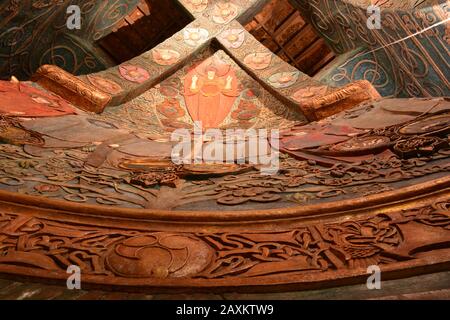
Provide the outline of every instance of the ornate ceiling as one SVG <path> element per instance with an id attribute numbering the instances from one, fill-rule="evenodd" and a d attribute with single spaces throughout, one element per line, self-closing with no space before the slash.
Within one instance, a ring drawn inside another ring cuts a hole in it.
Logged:
<path id="1" fill-rule="evenodd" d="M 305 73 L 333 86 L 341 86 L 357 80 L 369 80 L 383 96 L 410 97 L 418 96 L 425 97 L 450 95 L 448 89 L 450 85 L 445 75 L 450 71 L 445 55 L 449 53 L 448 27 L 441 23 L 448 15 L 448 5 L 446 1 L 343 1 L 328 7 L 328 0 L 310 2 L 299 0 L 273 0 L 255 11 L 255 16 L 248 20 L 245 28 L 259 41 L 284 60 Z M 187 25 L 192 20 L 182 8 L 172 1 L 137 0 L 129 1 L 123 0 L 100 4 L 83 2 L 82 9 L 86 22 L 81 30 L 68 32 L 64 22 L 67 17 L 65 10 L 70 1 L 54 3 L 4 1 L 1 5 L 0 33 L 3 43 L 0 49 L 0 77 L 7 78 L 14 75 L 21 79 L 28 79 L 40 65 L 48 63 L 58 65 L 73 74 L 86 74 L 102 70 L 135 57 L 152 48 Z M 370 3 L 383 7 L 382 17 L 383 27 L 381 32 L 367 29 L 366 24 L 367 19 L 366 8 Z M 408 39 L 413 30 L 427 29 L 434 24 L 439 24 L 425 32 Z"/>
<path id="2" fill-rule="evenodd" d="M 272 0 L 265 6 L 261 12 L 252 19 L 246 26 L 247 30 L 256 38 L 273 52 L 278 55 L 285 61 L 293 65 L 298 69 L 311 76 L 313 76 L 334 59 L 335 55 L 329 48 L 324 40 L 318 34 L 312 25 L 302 17 L 300 12 L 291 5 L 288 0 Z"/>
<path id="3" fill-rule="evenodd" d="M 55 64 L 74 74 L 83 74 L 98 71 L 129 60 L 154 47 L 187 25 L 191 20 L 182 8 L 171 1 L 138 0 L 134 1 L 117 1 L 106 5 L 96 6 L 84 3 L 83 12 L 88 15 L 85 19 L 93 22 L 76 33 L 66 31 L 62 22 L 68 17 L 64 11 L 68 4 L 50 5 L 32 5 L 26 1 L 19 3 L 4 1 L 4 19 L 0 29 L 6 42 L 2 55 L 4 61 L 0 65 L 0 77 L 7 79 L 11 74 L 23 79 L 28 79 L 40 65 L 48 63 Z M 246 27 L 258 40 L 283 59 L 309 75 L 313 75 L 323 68 L 334 56 L 312 26 L 301 17 L 299 12 L 291 6 L 287 0 L 271 0 Z M 108 27 L 94 24 L 101 18 L 104 24 L 103 16 L 111 17 Z M 34 24 L 46 20 L 48 30 L 34 28 Z M 52 25 L 62 25 L 59 29 L 48 28 Z M 43 33 L 46 39 L 42 42 Z M 23 46 L 17 46 L 20 41 Z M 38 50 L 35 46 L 39 43 Z M 113 8 L 118 10 L 114 13 Z"/>
<path id="4" fill-rule="evenodd" d="M 122 291 L 144 290 L 255 291 L 319 288 L 367 281 L 367 266 L 380 266 L 384 280 L 449 269 L 450 263 L 450 186 L 449 165 L 450 103 L 448 98 L 382 98 L 377 90 L 414 90 L 404 77 L 389 88 L 364 80 L 346 79 L 343 85 L 329 85 L 302 72 L 260 43 L 252 34 L 252 21 L 265 30 L 270 23 L 259 20 L 267 1 L 180 0 L 179 4 L 192 22 L 152 48 L 128 61 L 79 76 L 52 65 L 41 65 L 30 81 L 0 81 L 0 275 L 23 276 L 66 283 L 68 266 L 77 265 L 83 272 L 83 287 L 100 285 Z M 361 26 L 354 1 L 337 2 L 297 0 L 296 4 L 309 14 L 311 24 L 338 49 L 358 47 L 360 38 L 339 41 L 342 29 L 327 28 L 334 18 L 316 20 L 334 4 L 338 10 L 353 10 L 339 26 L 348 32 Z M 152 10 L 127 2 L 113 19 L 131 29 Z M 441 8 L 421 6 L 416 9 L 386 11 L 385 17 L 412 17 L 423 22 L 422 12 L 438 17 Z M 428 75 L 441 72 L 446 64 L 431 68 L 414 82 L 425 94 L 429 81 L 443 90 L 444 79 Z M 440 29 L 424 40 L 441 46 Z M 387 38 L 395 28 L 401 35 L 406 29 L 399 23 L 385 28 Z M 189 147 L 180 149 L 176 139 L 184 131 Z M 419 71 L 405 64 L 398 66 L 399 75 Z M 276 170 L 264 172 L 266 163 L 252 161 L 270 158 Z M 45 13 L 62 12 L 60 5 L 42 6 Z M 326 66 L 327 73 L 336 68 L 341 55 Z M 109 24 L 99 29 L 119 33 L 119 29 Z M 378 32 L 367 32 L 370 37 L 381 36 Z M 230 158 L 215 157 L 225 151 Z M 280 45 L 279 54 L 289 49 Z M 177 162 L 175 157 L 193 161 Z M 92 25 L 99 16 L 92 15 Z"/>
<path id="5" fill-rule="evenodd" d="M 4 79 L 14 75 L 21 79 L 28 79 L 42 64 L 55 64 L 74 74 L 89 73 L 107 68 L 114 64 L 113 60 L 100 49 L 96 42 L 111 32 L 119 21 L 133 10 L 140 0 L 88 1 L 74 1 L 70 0 L 62 1 L 35 1 L 27 0 L 21 1 L 7 0 L 0 2 L 0 37 L 2 44 L 0 48 L 0 74 Z M 69 5 L 79 5 L 84 18 L 81 29 L 69 30 L 66 24 L 68 16 L 67 9 Z"/>
<path id="6" fill-rule="evenodd" d="M 138 6 L 131 13 L 120 20 L 116 25 L 113 32 L 98 41 L 99 46 L 109 55 L 112 57 L 117 64 L 127 61 L 149 50 L 165 40 L 186 26 L 192 20 L 177 4 L 172 1 L 144 0 L 140 0 Z"/>
<path id="7" fill-rule="evenodd" d="M 449 2 L 445 0 L 413 1 L 363 1 L 293 0 L 292 3 L 312 24 L 332 49 L 340 56 L 316 77 L 332 85 L 342 85 L 355 80 L 364 79 L 370 81 L 383 96 L 415 97 L 450 96 L 450 84 L 448 78 L 450 71 L 448 60 L 450 45 L 448 16 L 449 17 Z M 381 5 L 381 29 L 368 29 L 367 24 L 367 7 L 370 3 Z"/>

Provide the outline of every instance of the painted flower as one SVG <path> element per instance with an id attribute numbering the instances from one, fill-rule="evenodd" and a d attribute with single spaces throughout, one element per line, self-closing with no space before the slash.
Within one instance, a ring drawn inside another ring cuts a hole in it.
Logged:
<path id="1" fill-rule="evenodd" d="M 143 83 L 148 80 L 150 76 L 149 72 L 141 67 L 132 65 L 123 65 L 119 67 L 119 69 L 120 73 L 123 78 L 129 81 L 137 83 Z"/>
<path id="2" fill-rule="evenodd" d="M 302 88 L 295 92 L 292 96 L 292 98 L 296 101 L 300 103 L 302 103 L 316 96 L 320 96 L 326 94 L 328 87 L 326 86 L 320 86 L 316 87 L 310 87 Z"/>
<path id="3" fill-rule="evenodd" d="M 184 5 L 192 12 L 200 13 L 201 12 L 205 11 L 208 6 L 208 0 L 183 0 Z"/>
<path id="4" fill-rule="evenodd" d="M 242 87 L 239 89 L 243 92 L 241 96 L 243 99 L 252 100 L 259 98 L 262 94 L 262 89 L 258 83 L 255 83 L 253 79 L 252 80 L 244 79 L 242 82 Z"/>
<path id="5" fill-rule="evenodd" d="M 245 30 L 241 29 L 228 29 L 221 33 L 218 37 L 224 46 L 228 48 L 237 49 L 241 47 L 245 40 Z"/>
<path id="6" fill-rule="evenodd" d="M 208 40 L 209 36 L 209 32 L 205 29 L 201 28 L 186 28 L 184 31 L 184 40 L 186 44 L 192 47 L 196 47 L 204 43 Z"/>
<path id="7" fill-rule="evenodd" d="M 283 72 L 272 75 L 268 80 L 269 83 L 272 87 L 277 88 L 287 88 L 291 86 L 296 83 L 299 77 L 300 73 L 298 71 L 294 72 Z"/>
<path id="8" fill-rule="evenodd" d="M 87 77 L 90 83 L 97 88 L 104 92 L 111 94 L 117 94 L 123 91 L 122 87 L 114 81 L 100 77 L 101 76 L 88 75 Z"/>
<path id="9" fill-rule="evenodd" d="M 159 91 L 163 96 L 168 97 L 176 97 L 181 89 L 183 87 L 179 78 L 170 78 L 160 83 L 159 90 Z"/>
<path id="10" fill-rule="evenodd" d="M 176 97 L 179 93 L 179 91 L 173 87 L 169 86 L 162 85 L 159 87 L 159 91 L 163 96 L 168 97 Z"/>
<path id="11" fill-rule="evenodd" d="M 272 60 L 272 53 L 268 53 L 264 52 L 266 53 L 254 53 L 247 55 L 244 59 L 244 63 L 249 67 L 256 70 L 262 70 L 267 68 L 270 64 Z"/>
<path id="12" fill-rule="evenodd" d="M 236 120 L 245 121 L 249 121 L 256 118 L 260 112 L 254 103 L 247 101 L 241 101 L 239 106 L 237 110 L 232 113 L 232 118 Z"/>
<path id="13" fill-rule="evenodd" d="M 161 114 L 168 118 L 173 119 L 179 118 L 184 116 L 185 115 L 185 111 L 180 107 L 180 102 L 176 99 L 166 99 L 165 101 L 157 106 L 157 111 Z"/>
<path id="14" fill-rule="evenodd" d="M 180 58 L 180 53 L 174 50 L 166 49 L 154 49 L 152 53 L 154 61 L 160 65 L 167 65 L 165 66 L 176 64 Z"/>
<path id="15" fill-rule="evenodd" d="M 215 7 L 212 14 L 213 18 L 213 21 L 218 24 L 226 24 L 232 21 L 233 20 L 238 16 L 239 12 L 239 8 L 234 4 L 230 2 L 225 2 L 223 3 L 218 3 Z"/>

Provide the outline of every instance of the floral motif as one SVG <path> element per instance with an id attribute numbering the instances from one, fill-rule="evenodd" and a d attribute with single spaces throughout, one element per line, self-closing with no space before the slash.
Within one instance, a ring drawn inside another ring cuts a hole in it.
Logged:
<path id="1" fill-rule="evenodd" d="M 180 58 L 180 53 L 174 50 L 168 49 L 156 49 L 152 51 L 154 61 L 160 65 L 172 65 L 178 62 Z"/>
<path id="2" fill-rule="evenodd" d="M 186 44 L 192 47 L 196 47 L 204 43 L 208 40 L 209 36 L 209 34 L 208 30 L 201 28 L 186 28 L 184 31 L 184 40 Z"/>
<path id="3" fill-rule="evenodd" d="M 178 95 L 178 91 L 173 87 L 169 86 L 163 86 L 161 85 L 159 89 L 160 93 L 164 96 L 169 97 L 176 97 Z"/>
<path id="4" fill-rule="evenodd" d="M 244 60 L 244 63 L 249 67 L 256 70 L 262 70 L 267 68 L 270 64 L 272 60 L 272 54 L 270 53 L 265 52 L 263 53 L 253 53 L 246 56 Z"/>
<path id="5" fill-rule="evenodd" d="M 92 75 L 88 75 L 87 78 L 92 85 L 101 90 L 107 93 L 113 94 L 117 94 L 123 91 L 122 87 L 120 85 L 113 81 L 99 76 Z"/>
<path id="6" fill-rule="evenodd" d="M 272 75 L 268 80 L 269 84 L 270 84 L 275 88 L 287 88 L 291 86 L 296 83 L 299 77 L 300 73 L 298 71 L 294 72 L 283 72 Z"/>
<path id="7" fill-rule="evenodd" d="M 150 77 L 150 75 L 148 71 L 141 67 L 132 65 L 123 65 L 119 67 L 119 69 L 120 73 L 123 78 L 129 81 L 141 84 L 148 80 Z"/>
<path id="8" fill-rule="evenodd" d="M 208 0 L 183 0 L 184 5 L 192 12 L 199 13 L 205 11 L 208 6 Z"/>
<path id="9" fill-rule="evenodd" d="M 218 37 L 221 42 L 228 48 L 237 49 L 241 47 L 245 40 L 245 30 L 241 29 L 228 29 L 221 33 Z"/>
<path id="10" fill-rule="evenodd" d="M 181 108 L 178 99 L 165 99 L 165 101 L 159 105 L 157 107 L 157 111 L 161 114 L 170 119 L 174 119 L 182 117 L 185 115 L 185 111 Z"/>
<path id="11" fill-rule="evenodd" d="M 258 116 L 259 112 L 259 111 L 255 104 L 249 101 L 241 101 L 237 110 L 232 113 L 232 118 L 236 120 L 244 121 L 248 121 Z"/>
<path id="12" fill-rule="evenodd" d="M 318 87 L 310 87 L 302 88 L 295 92 L 292 97 L 294 100 L 300 103 L 303 103 L 312 98 L 316 96 L 325 95 L 329 87 L 325 86 L 320 86 Z"/>
<path id="13" fill-rule="evenodd" d="M 221 3 L 218 3 L 215 7 L 213 11 L 213 21 L 218 24 L 226 24 L 230 22 L 236 18 L 238 16 L 239 12 L 239 8 L 234 4 L 230 2 L 225 2 Z"/>

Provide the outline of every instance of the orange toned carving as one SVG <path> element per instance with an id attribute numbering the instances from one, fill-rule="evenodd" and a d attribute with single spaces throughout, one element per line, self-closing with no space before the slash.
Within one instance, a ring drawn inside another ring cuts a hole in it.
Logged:
<path id="1" fill-rule="evenodd" d="M 317 121 L 352 108 L 363 102 L 380 99 L 381 95 L 377 91 L 370 82 L 364 80 L 360 81 L 357 81 L 330 93 L 314 97 L 310 97 L 311 93 L 315 94 L 314 88 L 308 88 L 302 89 L 295 93 L 292 98 L 298 102 L 303 112 L 310 121 Z M 317 93 L 322 93 L 324 87 L 319 87 Z"/>
<path id="2" fill-rule="evenodd" d="M 43 87 L 62 97 L 84 111 L 99 113 L 103 112 L 104 109 L 111 99 L 110 95 L 98 89 L 92 85 L 84 82 L 71 74 L 56 66 L 50 65 L 44 65 L 37 70 L 36 74 L 32 77 L 32 81 L 39 83 Z"/>
<path id="3" fill-rule="evenodd" d="M 225 119 L 231 111 L 233 105 L 240 92 L 238 88 L 239 84 L 235 72 L 232 67 L 214 56 L 208 59 L 204 62 L 188 73 L 185 79 L 185 99 L 188 110 L 191 116 L 194 121 L 201 121 L 204 128 L 217 128 Z"/>

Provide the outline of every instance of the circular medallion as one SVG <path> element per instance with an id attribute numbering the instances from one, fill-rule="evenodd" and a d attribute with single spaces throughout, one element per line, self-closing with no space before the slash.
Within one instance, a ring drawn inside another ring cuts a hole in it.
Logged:
<path id="1" fill-rule="evenodd" d="M 175 234 L 157 233 L 146 236 L 140 236 L 128 239 L 116 245 L 106 258 L 109 269 L 116 274 L 124 277 L 137 278 L 146 278 L 150 277 L 155 278 L 172 278 L 185 277 L 199 273 L 209 264 L 213 254 L 211 248 L 205 243 L 195 238 Z"/>
<path id="2" fill-rule="evenodd" d="M 141 67 L 132 65 L 123 65 L 119 67 L 119 69 L 120 73 L 123 78 L 129 81 L 141 84 L 148 80 L 150 77 L 150 75 L 148 71 Z"/>
<path id="3" fill-rule="evenodd" d="M 247 55 L 244 59 L 244 63 L 249 67 L 256 70 L 262 70 L 267 68 L 270 64 L 272 60 L 272 55 L 273 54 L 264 52 L 265 53 L 254 53 Z"/>

